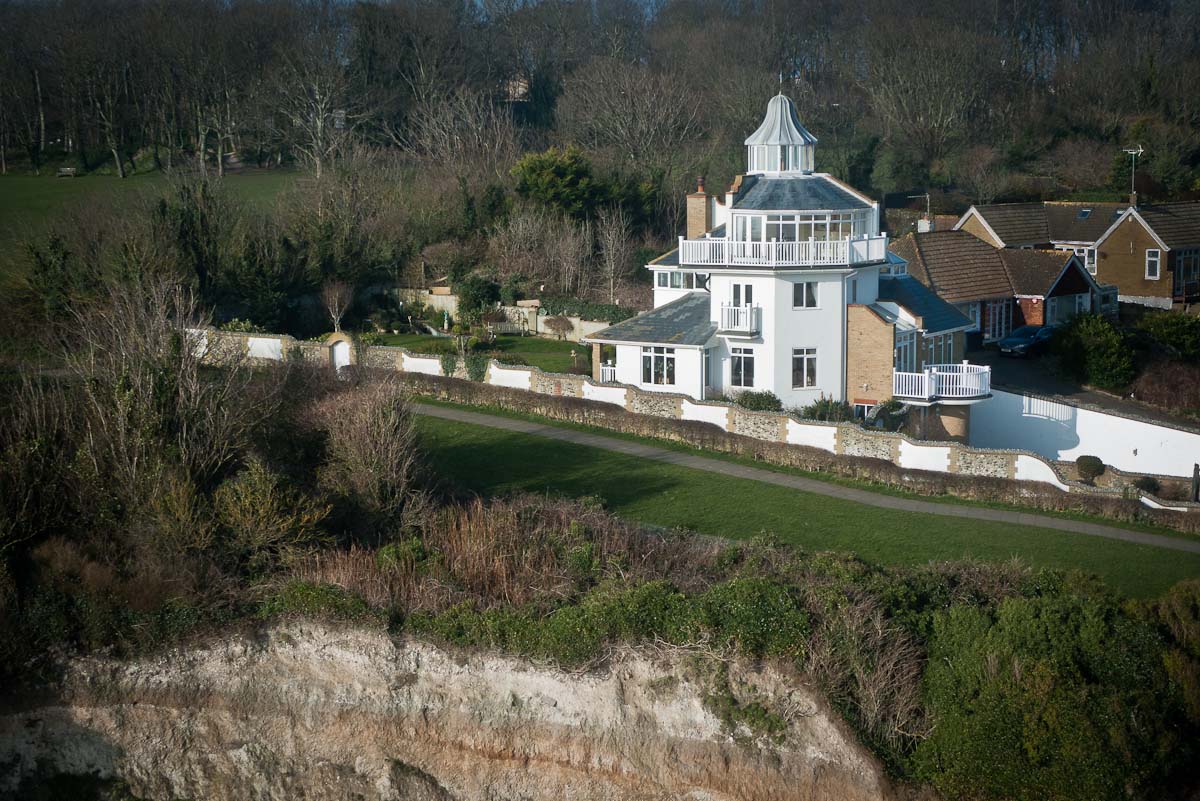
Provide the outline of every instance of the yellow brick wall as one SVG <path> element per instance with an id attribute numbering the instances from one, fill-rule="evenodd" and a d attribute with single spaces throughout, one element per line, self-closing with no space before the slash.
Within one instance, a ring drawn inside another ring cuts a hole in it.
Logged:
<path id="1" fill-rule="evenodd" d="M 1120 295 L 1170 297 L 1172 293 L 1172 278 L 1167 266 L 1166 252 L 1160 254 L 1160 279 L 1148 281 L 1145 277 L 1145 251 L 1149 248 L 1162 250 L 1160 246 L 1139 222 L 1130 217 L 1124 221 L 1100 247 L 1097 254 L 1097 282 L 1101 284 L 1113 284 L 1117 286 Z"/>
<path id="2" fill-rule="evenodd" d="M 686 236 L 690 239 L 700 238 L 711 229 L 711 217 L 709 213 L 709 204 L 708 195 L 701 193 L 688 194 L 686 201 L 687 214 L 686 227 Z"/>
<path id="3" fill-rule="evenodd" d="M 976 215 L 972 215 L 962 226 L 959 230 L 967 231 L 969 233 L 995 247 L 1000 247 L 1001 243 L 996 240 L 987 230 Z"/>
<path id="4" fill-rule="evenodd" d="M 880 402 L 891 399 L 894 339 L 893 325 L 886 322 L 865 306 L 851 304 L 847 309 L 847 344 L 846 399 L 849 403 L 873 401 Z"/>

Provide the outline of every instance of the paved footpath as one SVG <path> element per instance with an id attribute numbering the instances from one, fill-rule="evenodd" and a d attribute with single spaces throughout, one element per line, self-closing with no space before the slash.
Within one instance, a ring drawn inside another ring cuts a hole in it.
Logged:
<path id="1" fill-rule="evenodd" d="M 1200 553 L 1200 541 L 1141 532 L 1086 522 L 1029 513 L 948 503 L 938 503 L 872 492 L 790 474 L 776 472 L 632 441 L 517 419 L 495 416 L 461 409 L 415 403 L 413 408 L 417 414 L 489 428 L 542 437 L 727 476 L 766 483 L 862 504 L 901 511 L 1038 527 L 1193 553 Z"/>

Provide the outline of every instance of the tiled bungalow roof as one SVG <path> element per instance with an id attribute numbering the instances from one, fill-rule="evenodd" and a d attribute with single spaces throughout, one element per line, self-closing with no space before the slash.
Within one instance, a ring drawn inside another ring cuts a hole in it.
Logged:
<path id="1" fill-rule="evenodd" d="M 1004 244 L 1011 247 L 1032 244 L 1047 243 L 1051 241 L 1044 208 L 1042 203 L 1014 203 L 977 206 L 973 208 Z"/>
<path id="2" fill-rule="evenodd" d="M 955 303 L 994 298 L 1011 297 L 1013 293 L 1011 283 L 996 249 L 965 231 L 933 231 L 935 232 L 909 234 L 893 242 L 890 247 L 893 252 L 907 260 L 909 274 L 930 288 L 946 301 Z"/>
<path id="3" fill-rule="evenodd" d="M 1138 212 L 1169 248 L 1177 248 L 1200 245 L 1200 201 L 1192 201 L 1149 205 L 1139 208 Z"/>
<path id="4" fill-rule="evenodd" d="M 1073 251 L 1061 250 L 1003 249 L 997 252 L 1012 285 L 1012 290 L 1014 295 L 1044 297 L 1049 294 L 1068 261 L 1074 256 Z"/>
<path id="5" fill-rule="evenodd" d="M 710 295 L 704 292 L 691 292 L 676 300 L 606 328 L 586 338 L 587 341 L 645 343 L 687 346 L 703 346 L 716 333 L 716 325 L 710 321 Z"/>
<path id="6" fill-rule="evenodd" d="M 1044 205 L 1050 240 L 1054 242 L 1094 242 L 1104 234 L 1121 213 L 1128 208 L 1128 204 L 1109 203 L 1049 202 Z"/>

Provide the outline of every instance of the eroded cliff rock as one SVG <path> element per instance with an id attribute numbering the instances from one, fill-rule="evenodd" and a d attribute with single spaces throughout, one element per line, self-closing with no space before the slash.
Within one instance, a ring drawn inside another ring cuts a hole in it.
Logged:
<path id="1" fill-rule="evenodd" d="M 738 663 L 728 665 L 728 686 L 744 704 L 755 698 L 787 725 L 784 736 L 769 736 L 723 722 L 704 698 L 713 693 L 711 662 L 686 651 L 620 651 L 603 671 L 574 674 L 497 655 L 456 653 L 413 640 L 395 641 L 381 630 L 312 623 L 287 623 L 134 662 L 80 660 L 68 668 L 59 701 L 8 710 L 0 719 L 0 795 L 37 770 L 120 776 L 140 797 L 221 800 L 359 799 L 585 801 L 613 799 L 872 801 L 897 797 L 880 767 L 818 695 L 771 670 Z"/>

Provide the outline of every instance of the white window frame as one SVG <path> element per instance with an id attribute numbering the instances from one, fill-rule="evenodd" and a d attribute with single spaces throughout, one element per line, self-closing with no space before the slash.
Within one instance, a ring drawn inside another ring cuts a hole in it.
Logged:
<path id="1" fill-rule="evenodd" d="M 907 331 L 895 333 L 894 350 L 894 370 L 898 372 L 916 372 L 917 367 L 916 348 L 916 331 Z"/>
<path id="2" fill-rule="evenodd" d="M 855 403 L 853 406 L 853 415 L 855 419 L 866 420 L 871 410 L 877 404 L 861 403 Z"/>
<path id="3" fill-rule="evenodd" d="M 793 389 L 811 389 L 818 387 L 817 347 L 812 347 L 792 348 L 791 380 Z M 801 373 L 801 383 L 797 384 L 796 379 L 796 368 L 798 358 L 802 366 Z"/>
<path id="4" fill-rule="evenodd" d="M 675 349 L 671 348 L 655 346 L 643 346 L 642 350 L 642 383 L 651 385 L 674 386 L 676 377 Z M 648 376 L 650 380 L 646 380 Z"/>
<path id="5" fill-rule="evenodd" d="M 742 389 L 750 389 L 754 388 L 755 372 L 755 354 L 753 348 L 735 347 L 731 349 L 730 374 L 730 386 Z M 745 368 L 748 360 L 750 368 L 750 383 L 744 383 L 746 373 Z M 736 369 L 740 365 L 740 370 Z"/>
<path id="6" fill-rule="evenodd" d="M 817 287 L 819 282 L 813 281 L 802 281 L 793 283 L 792 300 L 792 309 L 799 310 L 820 309 L 819 300 L 820 294 Z M 801 304 L 797 306 L 797 290 L 802 294 Z"/>
<path id="7" fill-rule="evenodd" d="M 1145 276 L 1146 280 L 1159 280 L 1161 276 L 1161 250 L 1156 248 L 1147 248 L 1145 252 Z M 1151 274 L 1151 267 L 1153 264 L 1153 274 Z"/>

